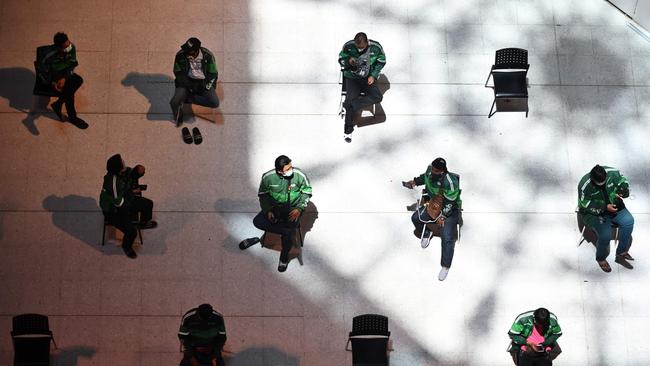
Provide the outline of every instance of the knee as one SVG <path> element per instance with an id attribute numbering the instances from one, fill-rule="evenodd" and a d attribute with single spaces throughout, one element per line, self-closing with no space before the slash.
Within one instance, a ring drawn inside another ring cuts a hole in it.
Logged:
<path id="1" fill-rule="evenodd" d="M 83 79 L 81 76 L 75 73 L 72 73 L 69 78 L 75 85 L 80 86 L 82 85 L 84 80 Z"/>
<path id="2" fill-rule="evenodd" d="M 265 215 L 261 212 L 254 217 L 253 221 L 253 225 L 257 228 L 261 230 L 265 230 L 266 226 L 266 221 L 263 215 Z"/>

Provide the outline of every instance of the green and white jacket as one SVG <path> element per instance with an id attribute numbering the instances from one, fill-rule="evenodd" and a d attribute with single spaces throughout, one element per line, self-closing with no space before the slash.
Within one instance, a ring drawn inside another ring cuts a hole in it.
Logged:
<path id="1" fill-rule="evenodd" d="M 508 333 L 509 336 L 514 344 L 519 345 L 523 345 L 527 344 L 527 339 L 532 333 L 534 325 L 534 311 L 528 311 L 517 316 Z M 556 316 L 552 313 L 550 313 L 550 324 L 544 335 L 544 341 L 542 344 L 545 346 L 550 346 L 556 342 L 558 338 L 562 335 L 562 331 L 560 327 Z"/>
<path id="2" fill-rule="evenodd" d="M 382 46 L 377 42 L 373 40 L 368 40 L 368 46 L 363 54 L 359 53 L 353 40 L 346 42 L 339 54 L 339 63 L 344 69 L 343 74 L 345 78 L 357 79 L 366 78 L 369 76 L 373 76 L 376 80 L 378 79 L 381 71 L 386 63 L 386 58 Z M 364 61 L 368 63 L 369 67 L 369 72 L 367 76 L 362 76 L 355 73 L 348 61 L 351 58 L 356 59 L 358 64 L 362 64 Z"/>
<path id="3" fill-rule="evenodd" d="M 431 171 L 432 167 L 429 165 L 425 173 L 413 179 L 417 186 L 425 185 L 428 194 L 432 197 L 438 194 L 439 190 L 442 189 L 443 201 L 442 215 L 445 217 L 449 217 L 456 210 L 460 209 L 462 205 L 462 201 L 460 197 L 461 190 L 459 186 L 459 175 L 454 173 L 449 172 L 445 173 L 438 177 L 432 176 Z"/>
<path id="4" fill-rule="evenodd" d="M 611 167 L 603 166 L 607 174 L 605 185 L 605 190 L 607 197 L 605 197 L 599 187 L 591 183 L 590 177 L 589 173 L 582 177 L 578 185 L 578 211 L 582 214 L 585 225 L 592 226 L 596 223 L 597 217 L 607 213 L 607 204 L 615 203 L 617 194 L 619 194 L 624 198 L 629 197 L 629 184 L 627 178 L 621 174 L 619 170 Z"/>
<path id="5" fill-rule="evenodd" d="M 312 188 L 306 175 L 299 169 L 294 167 L 291 179 L 280 176 L 275 170 L 271 170 L 263 174 L 258 192 L 261 208 L 263 212 L 267 212 L 277 207 L 289 204 L 291 209 L 296 208 L 303 212 L 306 207 L 312 194 Z"/>

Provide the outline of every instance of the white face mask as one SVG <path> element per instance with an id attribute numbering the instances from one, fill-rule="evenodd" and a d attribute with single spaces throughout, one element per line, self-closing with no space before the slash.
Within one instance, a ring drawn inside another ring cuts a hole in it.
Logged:
<path id="1" fill-rule="evenodd" d="M 72 52 L 71 51 L 73 47 L 71 43 L 70 45 L 63 50 L 66 53 Z"/>
<path id="2" fill-rule="evenodd" d="M 365 48 L 361 49 L 357 48 L 358 52 L 361 53 L 365 50 Z"/>
<path id="3" fill-rule="evenodd" d="M 283 176 L 286 177 L 291 177 L 289 176 L 293 175 L 293 169 L 290 169 L 288 170 L 284 172 L 283 171 Z"/>

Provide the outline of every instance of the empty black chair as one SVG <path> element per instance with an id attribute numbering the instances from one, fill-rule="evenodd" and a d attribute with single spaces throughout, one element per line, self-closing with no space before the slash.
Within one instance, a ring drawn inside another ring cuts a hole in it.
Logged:
<path id="1" fill-rule="evenodd" d="M 352 351 L 353 359 L 353 366 L 388 366 L 389 362 L 388 357 L 390 332 L 388 330 L 388 318 L 384 316 L 375 314 L 367 314 L 357 316 L 353 318 L 353 330 L 349 334 L 348 342 L 345 350 Z M 349 347 L 351 343 L 352 348 Z"/>
<path id="2" fill-rule="evenodd" d="M 11 333 L 14 349 L 14 366 L 49 366 L 50 348 L 50 341 L 55 342 L 49 327 L 48 317 L 43 315 L 35 314 L 23 314 L 13 317 L 13 329 Z M 54 344 L 56 349 L 56 342 Z"/>
<path id="3" fill-rule="evenodd" d="M 494 83 L 493 89 L 495 97 L 488 118 L 492 116 L 497 112 L 526 112 L 526 118 L 528 115 L 528 109 L 527 74 L 529 67 L 527 50 L 516 48 L 497 49 L 495 56 L 495 62 L 485 83 L 485 87 L 491 87 L 487 85 L 491 75 Z"/>

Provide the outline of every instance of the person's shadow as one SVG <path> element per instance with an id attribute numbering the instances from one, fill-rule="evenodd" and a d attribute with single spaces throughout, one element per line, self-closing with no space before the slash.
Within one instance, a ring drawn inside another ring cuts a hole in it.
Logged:
<path id="1" fill-rule="evenodd" d="M 73 347 L 67 348 L 58 349 L 52 357 L 54 362 L 52 365 L 63 366 L 76 366 L 78 363 L 78 359 L 81 357 L 88 359 L 92 358 L 96 352 L 95 348 L 87 347 Z"/>
<path id="2" fill-rule="evenodd" d="M 386 113 L 380 101 L 372 106 L 367 107 L 363 109 L 361 114 L 357 116 L 354 121 L 357 127 L 364 127 L 382 123 L 386 121 Z M 380 77 L 377 81 L 377 86 L 381 93 L 383 97 L 389 89 L 391 85 L 389 80 L 384 74 L 380 74 Z"/>
<path id="3" fill-rule="evenodd" d="M 35 124 L 36 119 L 43 115 L 47 115 L 54 120 L 58 121 L 48 109 L 49 97 L 33 95 L 33 89 L 36 77 L 34 72 L 26 68 L 21 68 L 16 67 L 0 69 L 0 96 L 9 100 L 10 107 L 27 114 L 26 118 L 22 122 L 32 135 L 39 135 L 40 133 Z"/>
<path id="4" fill-rule="evenodd" d="M 269 347 L 251 347 L 236 353 L 223 353 L 224 361 L 230 366 L 268 365 L 269 366 L 299 366 L 299 359 L 275 348 Z"/>
<path id="5" fill-rule="evenodd" d="M 98 235 L 103 222 L 103 217 L 99 211 L 98 204 L 94 198 L 75 195 L 70 195 L 63 197 L 59 197 L 55 195 L 49 195 L 43 202 L 43 208 L 52 213 L 52 221 L 55 226 L 79 240 L 101 251 Z M 72 209 L 78 211 L 97 211 L 98 215 L 87 214 L 75 216 L 73 221 L 69 211 L 63 211 Z"/>

